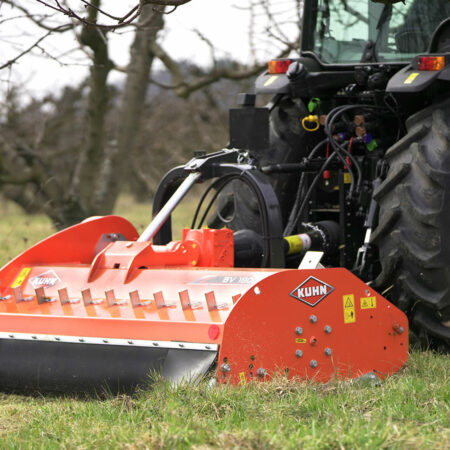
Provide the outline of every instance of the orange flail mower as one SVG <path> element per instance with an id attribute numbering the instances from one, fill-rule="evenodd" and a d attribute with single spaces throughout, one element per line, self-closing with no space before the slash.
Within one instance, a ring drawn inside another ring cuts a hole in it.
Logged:
<path id="1" fill-rule="evenodd" d="M 157 372 L 172 381 L 202 376 L 213 370 L 219 383 L 245 384 L 251 380 L 268 380 L 276 374 L 313 379 L 322 382 L 335 378 L 355 378 L 370 373 L 382 378 L 395 372 L 406 363 L 408 355 L 408 324 L 406 315 L 345 268 L 322 268 L 312 252 L 307 252 L 299 269 L 235 267 L 237 248 L 235 233 L 229 229 L 184 229 L 182 240 L 161 244 L 150 242 L 167 222 L 171 212 L 202 172 L 195 170 L 185 179 L 141 237 L 127 220 L 114 216 L 93 218 L 57 233 L 21 254 L 0 270 L 0 386 L 7 389 L 60 390 L 94 390 L 106 385 L 111 391 L 128 390 L 148 382 L 151 372 Z M 305 245 L 311 237 L 299 235 Z M 273 247 L 262 251 L 273 255 Z"/>

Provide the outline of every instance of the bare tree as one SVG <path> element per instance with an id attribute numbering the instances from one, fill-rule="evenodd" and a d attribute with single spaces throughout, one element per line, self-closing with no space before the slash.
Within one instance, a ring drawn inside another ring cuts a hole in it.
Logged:
<path id="1" fill-rule="evenodd" d="M 216 56 L 214 46 L 209 38 L 198 32 L 199 37 L 211 48 L 211 67 L 205 68 L 176 61 L 157 40 L 158 32 L 164 27 L 164 14 L 189 1 L 142 0 L 120 16 L 102 9 L 101 0 L 79 1 L 86 12 L 69 8 L 66 2 L 34 0 L 52 13 L 35 15 L 14 0 L 3 0 L 18 9 L 47 33 L 72 30 L 76 32 L 79 43 L 91 60 L 87 97 L 85 101 L 84 130 L 72 138 L 78 150 L 69 155 L 64 155 L 65 167 L 56 162 L 58 150 L 45 155 L 39 150 L 43 139 L 27 139 L 0 129 L 0 185 L 22 186 L 23 198 L 29 198 L 31 191 L 57 226 L 62 227 L 76 222 L 89 215 L 110 213 L 123 186 L 132 183 L 141 185 L 151 194 L 152 183 L 147 183 L 141 169 L 142 156 L 137 153 L 142 147 L 142 125 L 146 116 L 151 116 L 156 120 L 169 120 L 164 129 L 171 126 L 170 115 L 152 114 L 157 107 L 146 104 L 148 87 L 151 83 L 175 93 L 179 97 L 186 99 L 202 89 L 204 93 L 203 104 L 214 109 L 214 93 L 207 87 L 221 80 L 243 80 L 260 72 L 264 66 L 257 62 L 249 65 L 222 60 Z M 107 135 L 106 126 L 111 94 L 107 79 L 111 71 L 118 68 L 110 58 L 108 36 L 114 29 L 130 26 L 135 28 L 128 67 L 121 69 L 126 72 L 126 84 L 120 99 L 119 113 L 114 135 Z M 257 14 L 264 15 L 266 22 L 265 34 L 278 43 L 278 57 L 287 56 L 296 46 L 297 37 L 290 41 L 276 20 L 277 12 L 267 0 L 251 0 L 254 23 L 258 22 Z M 154 58 L 159 58 L 171 75 L 169 82 L 156 81 L 151 70 Z M 201 129 L 204 118 L 195 108 L 193 103 L 185 105 L 191 109 L 190 122 L 193 128 Z M 26 49 L 5 64 L 10 67 L 27 52 L 44 49 L 40 46 L 42 40 Z M 48 19 L 59 18 L 59 23 L 50 25 Z M 148 161 L 156 161 L 156 156 L 147 154 Z M 46 124 L 38 135 L 46 136 Z M 257 48 L 258 42 L 252 41 L 253 48 Z M 61 23 L 67 16 L 70 22 Z M 152 170 L 152 164 L 144 164 Z M 204 136 L 199 132 L 199 141 Z M 15 198 L 20 197 L 15 189 Z"/>

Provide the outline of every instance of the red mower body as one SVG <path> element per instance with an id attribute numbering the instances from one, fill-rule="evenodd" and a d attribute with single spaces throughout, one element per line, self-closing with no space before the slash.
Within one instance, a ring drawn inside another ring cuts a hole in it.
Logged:
<path id="1" fill-rule="evenodd" d="M 173 381 L 206 373 L 216 362 L 217 380 L 222 383 L 244 384 L 251 380 L 267 380 L 278 373 L 325 382 L 335 378 L 354 378 L 371 372 L 382 378 L 395 372 L 406 363 L 408 355 L 408 324 L 406 315 L 344 268 L 302 270 L 233 268 L 233 238 L 231 230 L 185 230 L 181 241 L 162 246 L 137 241 L 138 235 L 134 227 L 125 219 L 109 216 L 89 220 L 60 232 L 29 249 L 0 270 L 0 352 L 3 363 L 0 369 L 0 389 L 91 390 L 106 385 L 113 391 L 132 388 L 146 383 L 151 372 L 158 372 Z"/>

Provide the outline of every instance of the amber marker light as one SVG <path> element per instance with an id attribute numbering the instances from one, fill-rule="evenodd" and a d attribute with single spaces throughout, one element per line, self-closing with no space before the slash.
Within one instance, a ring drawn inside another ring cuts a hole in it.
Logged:
<path id="1" fill-rule="evenodd" d="M 280 60 L 271 60 L 268 64 L 268 73 L 271 74 L 283 74 L 287 72 L 288 68 L 292 61 L 293 60 L 287 59 L 282 59 Z"/>
<path id="2" fill-rule="evenodd" d="M 418 70 L 425 71 L 439 71 L 444 68 L 446 64 L 444 56 L 420 56 L 417 61 L 418 63 Z"/>

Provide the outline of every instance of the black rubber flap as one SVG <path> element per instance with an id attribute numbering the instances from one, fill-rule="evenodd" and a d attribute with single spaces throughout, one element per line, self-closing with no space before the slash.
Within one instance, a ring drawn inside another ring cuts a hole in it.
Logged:
<path id="1" fill-rule="evenodd" d="M 27 391 L 86 392 L 109 392 L 113 393 L 133 391 L 137 386 L 150 386 L 153 374 L 160 374 L 172 382 L 189 381 L 197 381 L 206 373 L 214 362 L 217 351 L 189 349 L 172 349 L 160 347 L 147 347 L 127 345 L 109 345 L 19 340 L 0 339 L 0 389 L 5 390 Z"/>

